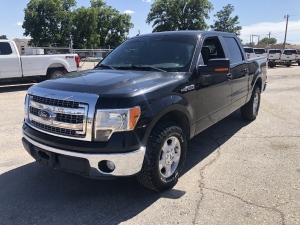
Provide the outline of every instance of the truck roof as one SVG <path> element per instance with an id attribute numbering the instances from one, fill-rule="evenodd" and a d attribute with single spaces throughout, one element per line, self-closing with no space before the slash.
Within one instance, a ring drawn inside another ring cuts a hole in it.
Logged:
<path id="1" fill-rule="evenodd" d="M 232 36 L 236 36 L 236 34 L 232 33 L 224 32 L 214 31 L 196 30 L 181 30 L 179 31 L 171 31 L 157 32 L 146 34 L 144 34 L 130 38 L 130 39 L 140 37 L 154 36 L 169 35 L 201 35 L 212 34 L 219 35 L 224 34 Z"/>

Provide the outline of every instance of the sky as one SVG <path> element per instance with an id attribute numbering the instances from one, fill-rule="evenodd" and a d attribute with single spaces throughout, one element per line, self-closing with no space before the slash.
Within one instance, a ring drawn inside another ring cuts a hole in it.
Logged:
<path id="1" fill-rule="evenodd" d="M 287 37 L 287 43 L 300 45 L 300 0 L 216 0 L 208 0 L 214 5 L 214 10 L 210 12 L 210 19 L 206 20 L 207 25 L 212 25 L 217 18 L 213 16 L 227 4 L 232 4 L 234 7 L 234 11 L 231 16 L 239 15 L 239 25 L 243 27 L 240 38 L 247 44 L 250 40 L 250 35 L 258 35 L 253 37 L 254 43 L 261 39 L 269 36 L 269 32 L 271 37 L 277 38 L 277 43 L 282 43 L 284 39 L 286 23 L 285 15 L 289 15 L 289 19 Z M 23 38 L 24 29 L 21 27 L 24 19 L 24 9 L 30 0 L 0 0 L 0 35 L 6 35 L 8 39 Z M 103 0 L 109 5 L 117 9 L 121 13 L 129 13 L 132 17 L 131 21 L 135 27 L 131 29 L 129 35 L 130 37 L 134 36 L 140 31 L 141 34 L 152 33 L 151 23 L 149 26 L 145 21 L 149 12 L 150 12 L 151 4 L 155 0 Z M 77 0 L 77 7 L 90 7 L 90 0 Z"/>

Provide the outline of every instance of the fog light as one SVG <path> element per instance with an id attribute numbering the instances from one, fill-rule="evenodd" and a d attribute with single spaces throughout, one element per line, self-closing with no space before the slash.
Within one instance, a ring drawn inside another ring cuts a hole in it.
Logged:
<path id="1" fill-rule="evenodd" d="M 110 173 L 114 171 L 115 169 L 115 164 L 113 162 L 106 160 L 102 160 L 104 161 L 100 161 L 98 164 L 98 167 L 100 171 L 106 173 Z"/>
<path id="2" fill-rule="evenodd" d="M 106 162 L 108 169 L 110 169 L 112 172 L 115 168 L 115 164 L 113 162 L 109 161 Z"/>

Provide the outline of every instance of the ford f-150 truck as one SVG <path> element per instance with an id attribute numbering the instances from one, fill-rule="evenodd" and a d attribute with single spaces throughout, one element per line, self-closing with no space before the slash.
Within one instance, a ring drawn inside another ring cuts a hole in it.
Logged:
<path id="1" fill-rule="evenodd" d="M 19 79 L 31 77 L 41 77 L 49 79 L 55 78 L 69 72 L 77 71 L 79 64 L 80 60 L 78 54 L 68 54 L 46 55 L 40 55 L 20 56 L 17 48 L 15 42 L 8 40 L 0 40 L 0 80 L 5 79 Z"/>
<path id="2" fill-rule="evenodd" d="M 25 99 L 25 117 L 23 127 L 23 144 L 28 153 L 39 162 L 52 168 L 64 170 L 95 178 L 109 178 L 135 175 L 142 185 L 161 192 L 174 186 L 182 172 L 187 152 L 187 141 L 205 129 L 216 123 L 239 108 L 244 119 L 253 120 L 257 117 L 260 105 L 261 94 L 266 88 L 267 58 L 263 56 L 248 60 L 241 44 L 235 34 L 210 31 L 172 31 L 136 36 L 126 41 L 114 50 L 93 69 L 67 74 L 62 77 L 37 84 L 29 89 Z"/>

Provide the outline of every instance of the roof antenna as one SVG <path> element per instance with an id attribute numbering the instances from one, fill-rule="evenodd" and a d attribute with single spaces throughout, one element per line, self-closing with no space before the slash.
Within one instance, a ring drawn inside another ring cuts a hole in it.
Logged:
<path id="1" fill-rule="evenodd" d="M 138 34 L 135 36 L 139 36 L 140 34 L 140 30 L 138 28 Z"/>

